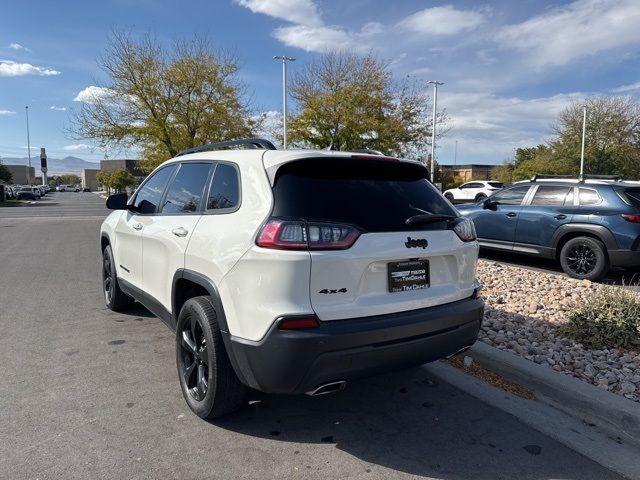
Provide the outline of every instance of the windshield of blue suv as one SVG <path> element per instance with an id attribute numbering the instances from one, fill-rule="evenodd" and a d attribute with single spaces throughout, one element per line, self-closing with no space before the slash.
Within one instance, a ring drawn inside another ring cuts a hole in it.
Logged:
<path id="1" fill-rule="evenodd" d="M 273 187 L 274 201 L 273 216 L 332 221 L 354 225 L 370 232 L 383 232 L 446 228 L 442 223 L 412 227 L 406 225 L 405 221 L 414 215 L 431 214 L 457 216 L 456 212 L 427 179 L 428 171 L 422 165 L 391 161 L 357 160 L 340 158 L 297 161 L 287 164 L 280 168 Z"/>

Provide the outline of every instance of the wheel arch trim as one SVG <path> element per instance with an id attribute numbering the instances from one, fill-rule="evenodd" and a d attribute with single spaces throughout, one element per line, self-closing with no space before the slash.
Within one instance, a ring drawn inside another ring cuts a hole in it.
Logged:
<path id="1" fill-rule="evenodd" d="M 607 250 L 616 250 L 618 247 L 614 236 L 611 231 L 604 226 L 592 224 L 568 224 L 559 226 L 552 238 L 552 246 L 555 250 L 560 245 L 567 236 L 570 235 L 574 237 L 580 234 L 585 234 L 588 236 L 594 236 L 604 244 Z"/>

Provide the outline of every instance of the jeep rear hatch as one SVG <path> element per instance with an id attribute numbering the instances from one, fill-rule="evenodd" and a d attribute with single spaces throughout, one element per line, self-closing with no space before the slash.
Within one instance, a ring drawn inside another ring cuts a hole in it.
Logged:
<path id="1" fill-rule="evenodd" d="M 271 219 L 258 238 L 258 245 L 270 248 L 309 249 L 311 257 L 310 298 L 313 307 L 320 320 L 335 320 L 413 310 L 455 301 L 472 295 L 475 288 L 475 265 L 477 250 L 471 222 L 461 217 L 428 180 L 426 168 L 418 163 L 373 158 L 328 158 L 324 157 L 291 162 L 279 167 L 273 187 L 274 205 Z"/>

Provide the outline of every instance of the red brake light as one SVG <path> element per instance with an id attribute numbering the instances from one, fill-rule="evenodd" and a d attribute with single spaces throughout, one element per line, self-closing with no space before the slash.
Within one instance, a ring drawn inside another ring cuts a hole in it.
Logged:
<path id="1" fill-rule="evenodd" d="M 640 223 L 640 215 L 631 215 L 625 214 L 624 213 L 623 218 L 629 222 L 636 223 Z"/>
<path id="2" fill-rule="evenodd" d="M 279 330 L 294 330 L 316 328 L 320 327 L 317 317 L 313 315 L 308 316 L 292 317 L 288 317 L 281 320 L 278 326 Z"/>
<path id="3" fill-rule="evenodd" d="M 355 243 L 361 232 L 353 226 L 338 224 L 318 222 L 286 221 L 273 219 L 267 222 L 258 236 L 256 244 L 264 248 L 300 250 L 304 249 L 315 250 L 329 250 L 348 249 Z"/>

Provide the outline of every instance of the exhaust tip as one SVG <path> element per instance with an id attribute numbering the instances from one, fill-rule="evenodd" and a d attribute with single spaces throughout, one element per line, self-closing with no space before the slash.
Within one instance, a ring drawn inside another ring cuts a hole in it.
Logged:
<path id="1" fill-rule="evenodd" d="M 342 390 L 346 387 L 347 383 L 346 381 L 337 381 L 328 383 L 319 386 L 313 390 L 305 393 L 310 396 L 315 396 L 324 395 L 337 392 Z"/>

